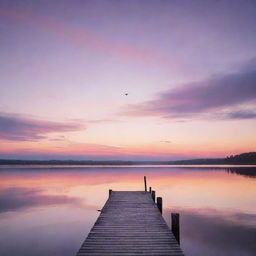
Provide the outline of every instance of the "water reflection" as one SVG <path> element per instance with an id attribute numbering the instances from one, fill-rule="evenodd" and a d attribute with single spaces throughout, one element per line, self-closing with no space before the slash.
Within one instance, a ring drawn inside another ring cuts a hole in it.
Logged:
<path id="1" fill-rule="evenodd" d="M 182 239 L 181 244 L 186 255 L 194 256 L 199 255 L 223 255 L 227 256 L 231 255 L 235 255 L 239 256 L 244 255 L 255 255 L 256 249 L 256 215 L 229 211 L 225 212 L 212 209 L 186 209 L 178 208 L 173 210 L 168 209 L 165 214 L 167 220 L 170 215 L 170 212 L 176 211 L 180 213 L 182 217 L 181 220 L 181 237 Z"/>
<path id="2" fill-rule="evenodd" d="M 135 168 L 129 167 L 89 168 L 62 167 L 56 168 L 48 167 L 32 168 L 0 168 L 0 255 L 39 255 L 70 256 L 76 253 L 99 214 L 96 210 L 101 208 L 108 196 L 108 189 L 119 190 L 143 190 L 143 176 L 147 175 L 150 184 L 164 200 L 165 216 L 168 222 L 170 211 L 176 211 L 181 213 L 181 242 L 187 256 L 214 255 L 243 255 L 250 256 L 255 255 L 256 233 L 256 185 L 256 168 L 220 168 L 212 167 L 206 168 L 192 167 L 143 167 Z"/>
<path id="3" fill-rule="evenodd" d="M 246 176 L 252 178 L 256 178 L 256 173 L 255 168 L 250 167 L 238 168 L 232 167 L 234 168 L 229 168 L 225 169 L 229 172 L 234 173 L 244 176 Z"/>
<path id="4" fill-rule="evenodd" d="M 25 188 L 14 187 L 10 188 L 2 189 L 0 195 L 0 214 L 1 212 L 21 210 L 25 208 L 39 206 L 57 205 L 64 204 L 77 204 L 81 201 L 77 198 L 64 195 L 44 195 L 42 189 L 33 189 Z"/>

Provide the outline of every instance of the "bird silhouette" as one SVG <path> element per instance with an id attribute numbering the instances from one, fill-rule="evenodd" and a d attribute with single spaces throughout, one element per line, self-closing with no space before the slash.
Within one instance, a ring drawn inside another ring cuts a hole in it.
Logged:
<path id="1" fill-rule="evenodd" d="M 128 93 L 125 93 L 125 96 L 128 96 Z"/>

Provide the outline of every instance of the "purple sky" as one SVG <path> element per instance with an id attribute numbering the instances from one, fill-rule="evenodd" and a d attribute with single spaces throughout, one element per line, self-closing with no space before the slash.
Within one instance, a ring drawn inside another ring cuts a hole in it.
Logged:
<path id="1" fill-rule="evenodd" d="M 255 150 L 256 140 L 255 132 L 256 122 L 256 2 L 252 1 L 112 1 L 72 1 L 38 0 L 8 1 L 0 0 L 0 145 L 0 158 L 41 158 L 118 159 L 172 159 L 198 157 L 214 157 Z"/>

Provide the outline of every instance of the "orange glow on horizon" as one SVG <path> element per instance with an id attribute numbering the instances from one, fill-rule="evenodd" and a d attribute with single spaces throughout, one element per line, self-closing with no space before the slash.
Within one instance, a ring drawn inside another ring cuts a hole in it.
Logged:
<path id="1" fill-rule="evenodd" d="M 114 158 L 115 156 L 119 158 L 127 156 L 131 158 L 141 157 L 143 160 L 143 157 L 152 158 L 161 160 L 162 159 L 180 159 L 207 157 L 212 158 L 225 157 L 231 154 L 238 154 L 247 151 L 254 151 L 253 147 L 251 148 L 246 145 L 237 147 L 230 147 L 230 145 L 222 145 L 221 147 L 216 145 L 205 145 L 201 144 L 195 145 L 188 144 L 186 145 L 182 144 L 152 143 L 122 146 L 112 146 L 88 143 L 81 143 L 61 141 L 62 142 L 43 141 L 39 143 L 37 142 L 3 142 L 2 146 L 0 149 L 0 153 L 5 154 L 12 154 L 14 157 L 16 154 L 18 159 L 19 154 L 44 155 L 63 156 L 67 155 L 71 156 L 83 156 L 88 159 L 95 156 L 108 156 Z"/>

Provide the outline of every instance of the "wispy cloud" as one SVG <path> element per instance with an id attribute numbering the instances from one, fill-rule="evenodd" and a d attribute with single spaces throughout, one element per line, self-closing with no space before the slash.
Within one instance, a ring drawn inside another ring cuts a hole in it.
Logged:
<path id="1" fill-rule="evenodd" d="M 226 117 L 228 119 L 256 119 L 256 111 L 252 110 L 242 110 L 238 111 L 234 111 L 227 114 Z"/>
<path id="2" fill-rule="evenodd" d="M 55 122 L 40 120 L 32 119 L 17 115 L 13 115 L 0 113 L 0 139 L 4 140 L 23 141 L 34 141 L 47 138 L 48 133 L 70 132 L 73 131 L 77 131 L 85 129 L 85 127 L 82 123 L 74 122 L 64 122 L 66 123 L 59 122 Z"/>
<path id="3" fill-rule="evenodd" d="M 117 119 L 95 119 L 93 120 L 87 120 L 86 123 L 91 124 L 95 124 L 110 123 L 120 123 L 124 121 Z"/>
<path id="4" fill-rule="evenodd" d="M 7 6 L 1 6 L 0 11 L 0 15 L 11 19 L 17 22 L 21 22 L 40 29 L 50 34 L 75 46 L 84 48 L 105 54 L 105 53 L 125 59 L 142 63 L 151 63 L 155 65 L 168 66 L 170 64 L 166 57 L 158 54 L 152 50 L 145 49 L 141 47 L 133 46 L 135 45 L 116 43 L 109 39 L 101 36 L 97 34 L 93 31 L 86 28 L 85 27 L 81 28 L 77 26 L 71 25 L 51 16 L 47 16 L 43 15 L 31 10 L 27 9 L 21 9 L 13 7 Z"/>
<path id="5" fill-rule="evenodd" d="M 252 104 L 256 99 L 256 69 L 245 71 L 218 76 L 211 77 L 207 80 L 199 82 L 193 82 L 185 84 L 182 86 L 162 93 L 154 100 L 144 102 L 140 104 L 127 106 L 125 113 L 132 116 L 159 116 L 167 118 L 191 118 L 199 116 L 203 114 L 216 113 L 228 109 L 231 111 L 226 116 L 227 119 L 236 119 L 255 118 L 255 111 L 232 111 L 232 107 L 236 107 L 242 104 Z"/>
<path id="6" fill-rule="evenodd" d="M 173 143 L 171 141 L 167 140 L 163 140 L 159 142 L 163 143 Z"/>

